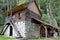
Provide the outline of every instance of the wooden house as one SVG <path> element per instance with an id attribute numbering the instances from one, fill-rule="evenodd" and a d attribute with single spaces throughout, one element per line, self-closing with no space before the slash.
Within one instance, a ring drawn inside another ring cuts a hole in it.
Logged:
<path id="1" fill-rule="evenodd" d="M 48 24 L 41 21 L 41 17 L 42 15 L 38 7 L 38 6 L 35 1 L 31 1 L 31 2 L 26 3 L 19 6 L 17 6 L 8 11 L 7 11 L 3 14 L 5 17 L 5 24 L 3 29 L 1 33 L 2 34 L 6 35 L 6 36 L 19 37 L 45 37 L 46 36 L 47 37 L 52 36 L 53 32 L 54 29 L 56 32 L 58 28 L 56 28 Z"/>

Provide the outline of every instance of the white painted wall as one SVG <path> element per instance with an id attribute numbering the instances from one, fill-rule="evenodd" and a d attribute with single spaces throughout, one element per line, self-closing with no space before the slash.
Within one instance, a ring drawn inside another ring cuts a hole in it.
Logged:
<path id="1" fill-rule="evenodd" d="M 25 22 L 21 21 L 17 22 L 14 23 L 17 28 L 17 29 L 21 34 L 22 37 L 26 37 L 25 34 Z M 12 37 L 19 37 L 19 36 L 15 29 L 14 28 L 13 26 L 13 33 Z M 10 32 L 10 27 L 8 27 L 5 33 L 4 34 L 4 35 L 9 36 Z"/>
<path id="2" fill-rule="evenodd" d="M 19 35 L 18 34 L 14 28 L 13 26 L 13 37 L 19 37 Z"/>
<path id="3" fill-rule="evenodd" d="M 11 27 L 8 27 L 5 33 L 3 34 L 8 37 L 9 36 L 10 28 Z"/>
<path id="4" fill-rule="evenodd" d="M 21 21 L 17 22 L 15 24 L 21 34 L 22 37 L 26 37 L 25 34 L 25 22 Z"/>

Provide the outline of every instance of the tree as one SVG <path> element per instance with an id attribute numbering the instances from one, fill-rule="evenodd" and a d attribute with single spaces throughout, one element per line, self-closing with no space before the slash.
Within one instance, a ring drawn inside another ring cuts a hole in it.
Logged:
<path id="1" fill-rule="evenodd" d="M 47 6 L 47 13 L 49 21 L 49 23 L 55 27 L 58 27 L 55 17 L 53 16 L 52 7 L 52 0 L 49 0 Z"/>
<path id="2" fill-rule="evenodd" d="M 40 8 L 42 15 L 42 20 L 48 23 L 50 23 L 49 21 L 50 19 L 52 23 L 52 20 L 49 18 L 48 20 L 47 11 L 48 10 L 47 7 L 48 7 L 47 3 L 48 5 L 47 0 L 37 0 L 35 1 L 39 1 L 38 5 L 39 4 L 40 4 Z M 60 20 L 59 22 L 60 18 L 59 19 L 60 15 L 60 0 L 56 1 L 58 0 L 52 0 L 52 9 L 51 7 L 53 16 L 57 21 L 59 27 L 60 25 L 59 26 L 60 22 Z M 49 1 L 51 0 L 48 0 Z M 48 13 L 48 15 L 49 15 L 49 14 Z"/>
<path id="3" fill-rule="evenodd" d="M 5 18 L 3 15 L 3 14 L 5 11 L 10 9 L 16 6 L 16 0 L 0 0 L 0 26 L 3 26 Z"/>

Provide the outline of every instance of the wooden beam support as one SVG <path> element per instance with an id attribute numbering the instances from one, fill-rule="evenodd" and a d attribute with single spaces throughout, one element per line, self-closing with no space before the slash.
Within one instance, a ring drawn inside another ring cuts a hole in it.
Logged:
<path id="1" fill-rule="evenodd" d="M 39 37 L 40 39 L 40 30 L 41 26 L 39 25 L 38 25 Z"/>
<path id="2" fill-rule="evenodd" d="M 45 36 L 47 40 L 48 35 L 47 26 L 43 25 L 43 26 L 45 29 Z"/>

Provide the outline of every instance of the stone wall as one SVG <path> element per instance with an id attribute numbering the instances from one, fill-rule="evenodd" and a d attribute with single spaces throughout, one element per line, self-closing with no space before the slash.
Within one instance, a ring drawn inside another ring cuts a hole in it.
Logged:
<path id="1" fill-rule="evenodd" d="M 25 24 L 26 30 L 26 36 L 30 38 L 31 36 L 31 38 L 34 37 L 39 37 L 38 27 L 36 26 L 39 24 L 33 23 L 32 24 L 32 19 L 30 14 L 31 13 L 27 12 Z"/>
<path id="2" fill-rule="evenodd" d="M 30 37 L 31 36 L 30 32 L 31 33 L 30 31 L 31 23 L 31 18 L 28 12 L 27 12 L 25 21 L 26 33 L 26 37 Z"/>

